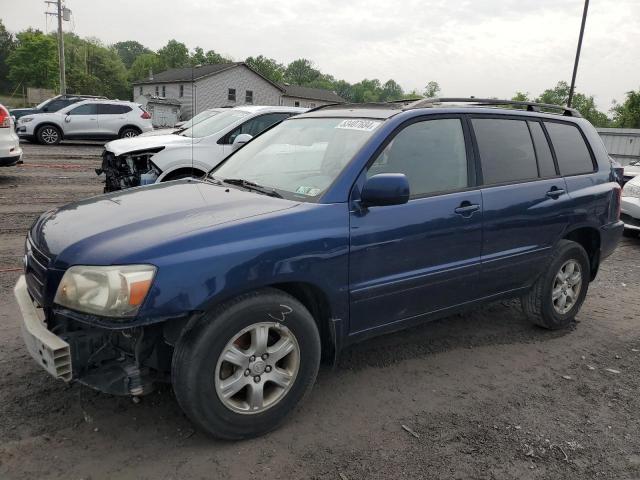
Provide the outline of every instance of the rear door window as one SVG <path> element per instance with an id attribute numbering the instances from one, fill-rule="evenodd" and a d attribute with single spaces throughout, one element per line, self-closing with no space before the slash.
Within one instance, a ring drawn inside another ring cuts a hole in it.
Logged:
<path id="1" fill-rule="evenodd" d="M 590 173 L 594 171 L 594 164 L 589 150 L 581 133 L 576 126 L 564 123 L 554 122 L 544 122 L 550 137 L 556 156 L 561 176 Z"/>
<path id="2" fill-rule="evenodd" d="M 96 104 L 84 104 L 75 108 L 68 112 L 68 115 L 95 115 L 97 112 Z"/>
<path id="3" fill-rule="evenodd" d="M 123 114 L 127 113 L 131 111 L 131 107 L 126 105 L 108 104 L 98 104 L 98 114 L 104 115 L 109 114 L 115 115 L 116 114 Z"/>
<path id="4" fill-rule="evenodd" d="M 538 169 L 532 139 L 526 121 L 520 120 L 489 118 L 472 118 L 472 123 L 480 155 L 484 184 L 495 184 L 530 180 L 538 178 Z"/>
<path id="5" fill-rule="evenodd" d="M 550 147 L 541 125 L 539 122 L 528 122 L 528 123 L 534 143 L 539 169 L 540 177 L 544 178 L 549 177 L 553 177 L 557 175 L 556 169 Z"/>

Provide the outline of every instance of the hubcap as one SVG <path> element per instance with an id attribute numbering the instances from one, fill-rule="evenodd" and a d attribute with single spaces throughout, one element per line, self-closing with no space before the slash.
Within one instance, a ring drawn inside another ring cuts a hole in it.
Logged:
<path id="1" fill-rule="evenodd" d="M 130 138 L 134 137 L 138 135 L 136 132 L 129 130 L 130 131 L 126 131 L 123 136 L 125 138 Z"/>
<path id="2" fill-rule="evenodd" d="M 552 293 L 552 299 L 554 308 L 558 314 L 565 314 L 571 310 L 577 301 L 581 289 L 582 281 L 582 274 L 580 264 L 576 261 L 572 259 L 564 263 L 556 275 L 553 286 Z"/>
<path id="3" fill-rule="evenodd" d="M 41 137 L 44 142 L 49 144 L 54 143 L 56 142 L 58 138 L 58 134 L 56 130 L 52 128 L 45 128 L 42 132 Z"/>
<path id="4" fill-rule="evenodd" d="M 227 343 L 217 363 L 215 373 L 215 386 L 218 397 L 225 406 L 235 412 L 243 414 L 261 413 L 281 401 L 294 383 L 300 365 L 300 351 L 298 343 L 294 335 L 287 327 L 275 322 L 260 322 L 252 325 L 242 330 Z"/>

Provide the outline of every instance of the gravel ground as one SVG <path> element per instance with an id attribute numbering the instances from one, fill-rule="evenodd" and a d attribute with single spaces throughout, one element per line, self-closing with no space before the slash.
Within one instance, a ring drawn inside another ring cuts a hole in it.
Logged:
<path id="1" fill-rule="evenodd" d="M 166 387 L 135 404 L 129 399 L 107 396 L 77 385 L 68 386 L 52 379 L 32 362 L 23 346 L 11 289 L 20 272 L 24 233 L 38 214 L 52 207 L 100 193 L 103 186 L 92 170 L 99 165 L 100 145 L 79 144 L 45 147 L 26 144 L 23 166 L 0 169 L 0 478 L 168 479 L 189 478 L 240 478 L 385 479 L 389 478 L 500 479 L 607 479 L 640 478 L 639 396 L 640 378 L 640 239 L 624 239 L 615 254 L 604 263 L 573 329 L 550 333 L 527 324 L 516 302 L 500 302 L 475 311 L 362 343 L 344 353 L 336 370 L 324 368 L 309 399 L 280 430 L 261 438 L 237 443 L 213 441 L 195 430 L 179 409 L 170 389 Z"/>

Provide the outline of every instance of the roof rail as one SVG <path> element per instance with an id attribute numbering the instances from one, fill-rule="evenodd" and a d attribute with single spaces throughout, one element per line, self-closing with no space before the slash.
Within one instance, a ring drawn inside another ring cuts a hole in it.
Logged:
<path id="1" fill-rule="evenodd" d="M 427 107 L 435 107 L 445 103 L 471 103 L 478 106 L 513 106 L 526 107 L 527 111 L 539 112 L 543 109 L 561 111 L 563 116 L 567 116 L 581 118 L 581 114 L 575 109 L 560 105 L 521 101 L 494 99 L 486 99 L 470 97 L 471 98 L 457 98 L 430 98 L 418 100 L 408 105 L 404 110 Z"/>

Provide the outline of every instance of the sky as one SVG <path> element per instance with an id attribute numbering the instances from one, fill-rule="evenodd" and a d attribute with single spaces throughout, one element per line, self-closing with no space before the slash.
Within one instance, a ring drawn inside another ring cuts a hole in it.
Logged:
<path id="1" fill-rule="evenodd" d="M 562 80 L 570 82 L 584 0 L 293 0 L 289 2 L 265 0 L 65 0 L 74 15 L 64 28 L 83 37 L 95 37 L 108 44 L 124 40 L 136 40 L 154 50 L 160 48 L 172 38 L 185 43 L 190 49 L 199 46 L 206 50 L 212 49 L 238 61 L 261 54 L 285 63 L 301 57 L 308 58 L 323 72 L 353 83 L 365 78 L 394 79 L 407 91 L 423 88 L 431 79 L 440 83 L 442 96 L 510 97 L 517 91 L 529 92 L 533 97 Z M 640 0 L 591 0 L 577 80 L 577 90 L 594 96 L 600 109 L 609 110 L 613 99 L 623 100 L 626 91 L 640 89 Z M 55 28 L 53 17 L 46 21 L 44 0 L 0 0 L 0 17 L 8 29 L 15 32 L 30 26 L 50 31 Z"/>

